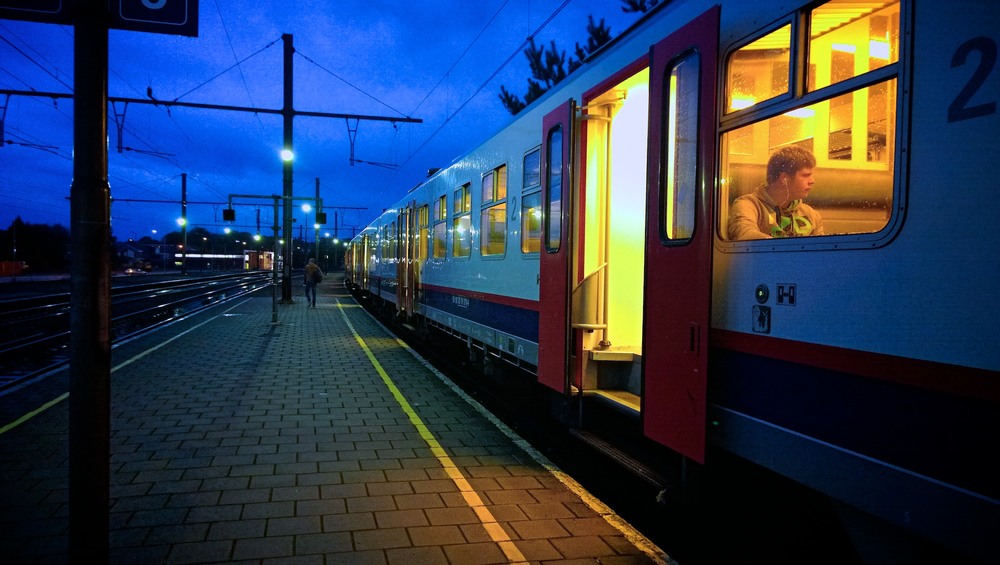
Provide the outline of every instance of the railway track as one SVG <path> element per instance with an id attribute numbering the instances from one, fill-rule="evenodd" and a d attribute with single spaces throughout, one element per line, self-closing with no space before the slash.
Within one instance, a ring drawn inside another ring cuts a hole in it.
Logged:
<path id="1" fill-rule="evenodd" d="M 118 342 L 221 302 L 233 299 L 271 284 L 272 274 L 253 272 L 192 278 L 188 277 L 137 284 L 121 284 L 112 288 L 110 335 L 112 342 Z M 69 360 L 71 296 L 67 292 L 0 300 L 0 392 L 66 364 Z"/>

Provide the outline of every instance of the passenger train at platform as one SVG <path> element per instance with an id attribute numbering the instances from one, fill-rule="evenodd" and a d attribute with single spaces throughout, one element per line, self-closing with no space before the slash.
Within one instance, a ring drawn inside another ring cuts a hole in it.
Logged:
<path id="1" fill-rule="evenodd" d="M 994 171 L 1000 152 L 999 2 L 911 0 L 829 1 L 674 0 L 662 2 L 485 142 L 431 175 L 352 239 L 346 262 L 347 284 L 361 296 L 420 326 L 438 328 L 493 358 L 506 360 L 537 376 L 540 389 L 568 402 L 601 402 L 633 415 L 644 436 L 676 453 L 689 469 L 712 465 L 715 449 L 730 453 L 820 492 L 841 508 L 980 559 L 995 559 L 1000 528 L 1000 363 L 1000 229 L 991 224 L 999 194 Z M 805 148 L 815 156 L 814 185 L 805 201 L 823 218 L 822 234 L 744 240 L 730 237 L 728 219 L 735 199 L 763 184 L 769 155 L 786 145 Z"/>

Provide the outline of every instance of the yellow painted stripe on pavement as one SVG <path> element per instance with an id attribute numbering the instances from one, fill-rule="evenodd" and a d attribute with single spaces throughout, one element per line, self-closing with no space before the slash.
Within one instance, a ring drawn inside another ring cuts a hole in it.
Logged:
<path id="1" fill-rule="evenodd" d="M 441 464 L 447 474 L 455 484 L 468 504 L 476 514 L 493 541 L 498 544 L 510 562 L 520 565 L 527 564 L 527 560 L 483 502 L 461 471 L 426 426 L 381 365 L 348 318 L 339 300 L 337 305 L 344 320 L 367 357 L 397 402 Z"/>

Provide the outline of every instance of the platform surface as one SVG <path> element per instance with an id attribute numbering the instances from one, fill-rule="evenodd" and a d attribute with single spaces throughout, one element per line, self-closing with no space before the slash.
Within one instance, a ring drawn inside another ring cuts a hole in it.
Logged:
<path id="1" fill-rule="evenodd" d="M 278 304 L 269 291 L 222 305 L 114 348 L 111 379 L 110 556 L 112 563 L 301 563 L 308 564 L 669 563 L 669 558 L 467 397 L 393 337 L 352 300 L 336 275 L 324 279 L 316 308 L 309 308 L 296 285 L 295 304 Z M 0 550 L 4 563 L 59 563 L 68 560 L 68 370 L 0 397 Z"/>

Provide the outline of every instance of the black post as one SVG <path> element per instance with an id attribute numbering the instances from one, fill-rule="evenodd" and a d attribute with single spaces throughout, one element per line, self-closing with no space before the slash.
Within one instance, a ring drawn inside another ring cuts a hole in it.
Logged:
<path id="1" fill-rule="evenodd" d="M 294 303 L 292 296 L 292 281 L 291 277 L 292 263 L 293 236 L 292 232 L 293 160 L 294 153 L 288 156 L 283 156 L 283 232 L 285 240 L 283 258 L 282 303 L 290 304 Z M 284 72 L 283 76 L 284 92 L 284 99 L 282 111 L 283 121 L 283 151 L 293 152 L 293 142 L 292 127 L 294 111 L 293 104 L 293 38 L 291 34 L 282 34 L 284 49 Z"/>
<path id="2" fill-rule="evenodd" d="M 110 342 L 110 193 L 107 171 L 107 133 L 108 41 L 107 2 L 76 2 L 74 45 L 74 153 L 71 192 L 71 263 L 69 453 L 69 539 L 70 561 L 76 563 L 108 563 L 109 522 L 110 398 L 109 390 L 111 353 Z"/>
<path id="3" fill-rule="evenodd" d="M 181 221 L 182 243 L 182 261 L 181 274 L 186 276 L 187 272 L 186 270 L 187 248 L 187 227 L 186 204 L 186 173 L 182 173 L 181 177 L 182 181 L 181 208 Z"/>

